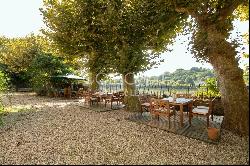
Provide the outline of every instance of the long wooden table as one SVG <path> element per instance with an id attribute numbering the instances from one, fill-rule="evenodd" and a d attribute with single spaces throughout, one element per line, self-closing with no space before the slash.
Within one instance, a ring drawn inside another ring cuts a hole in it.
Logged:
<path id="1" fill-rule="evenodd" d="M 163 101 L 166 100 L 164 101 L 168 100 L 170 105 L 173 106 L 179 106 L 180 108 L 180 124 L 182 128 L 184 126 L 183 119 L 184 119 L 183 116 L 183 108 L 186 104 L 189 108 L 190 111 L 192 108 L 192 104 L 191 106 L 192 99 L 185 99 L 185 100 L 182 98 L 177 98 L 174 102 L 173 99 L 169 98 L 164 98 L 162 99 Z M 188 115 L 191 116 L 191 114 Z M 190 118 L 189 119 L 190 121 Z"/>

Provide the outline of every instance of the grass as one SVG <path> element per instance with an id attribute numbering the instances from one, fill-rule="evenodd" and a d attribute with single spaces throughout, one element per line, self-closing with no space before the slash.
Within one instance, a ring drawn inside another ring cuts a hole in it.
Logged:
<path id="1" fill-rule="evenodd" d="M 9 114 L 10 113 L 18 113 L 25 112 L 23 113 L 27 112 L 34 111 L 33 109 L 29 108 L 16 107 L 14 108 L 8 107 L 10 108 L 4 108 L 1 104 L 0 107 L 0 126 L 3 126 L 4 125 L 3 118 L 5 116 Z"/>

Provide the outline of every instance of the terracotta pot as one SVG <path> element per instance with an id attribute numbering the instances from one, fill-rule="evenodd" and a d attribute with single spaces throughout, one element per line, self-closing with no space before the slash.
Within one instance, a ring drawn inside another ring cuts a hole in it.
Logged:
<path id="1" fill-rule="evenodd" d="M 219 129 L 210 127 L 206 130 L 208 131 L 208 135 L 209 139 L 214 140 L 216 140 L 218 137 Z"/>

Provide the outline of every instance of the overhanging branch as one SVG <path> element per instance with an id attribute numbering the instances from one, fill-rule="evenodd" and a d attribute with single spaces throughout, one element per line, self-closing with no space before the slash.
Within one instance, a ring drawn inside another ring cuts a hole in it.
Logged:
<path id="1" fill-rule="evenodd" d="M 185 7 L 178 5 L 174 0 L 173 2 L 175 9 L 176 12 L 183 13 L 193 16 L 195 16 L 195 12 L 187 7 Z"/>
<path id="2" fill-rule="evenodd" d="M 173 2 L 175 9 L 176 12 L 183 13 L 187 14 L 198 20 L 200 20 L 204 19 L 204 15 L 200 15 L 197 11 L 198 10 L 195 10 L 189 7 L 184 7 L 177 4 L 176 3 L 174 0 Z"/>
<path id="3" fill-rule="evenodd" d="M 221 20 L 225 20 L 228 16 L 232 14 L 235 9 L 240 5 L 245 3 L 249 3 L 248 2 L 247 0 L 229 0 L 231 1 L 226 1 L 226 3 L 224 7 L 218 10 L 219 16 L 218 20 L 221 21 Z M 220 5 L 221 5 L 221 3 L 217 3 Z"/>

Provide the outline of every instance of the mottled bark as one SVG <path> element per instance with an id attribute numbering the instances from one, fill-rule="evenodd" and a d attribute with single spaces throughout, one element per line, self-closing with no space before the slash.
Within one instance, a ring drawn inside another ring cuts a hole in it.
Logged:
<path id="1" fill-rule="evenodd" d="M 208 34 L 208 42 L 209 40 L 208 49 L 208 54 L 209 60 L 213 67 L 215 71 L 217 78 L 219 82 L 219 86 L 220 92 L 222 96 L 222 101 L 224 108 L 224 117 L 223 128 L 227 129 L 237 134 L 242 135 L 248 135 L 249 129 L 249 95 L 245 84 L 243 78 L 243 70 L 238 67 L 239 65 L 236 59 L 236 52 L 234 48 L 230 43 L 226 41 L 226 37 L 221 34 L 213 29 L 209 29 Z"/>
<path id="2" fill-rule="evenodd" d="M 97 81 L 99 80 L 96 80 L 96 76 L 97 74 L 93 72 L 90 74 L 90 87 L 92 91 L 95 91 L 99 89 L 99 85 Z"/>
<path id="3" fill-rule="evenodd" d="M 136 87 L 135 84 L 134 75 L 132 74 L 123 74 L 123 86 L 125 94 L 124 102 L 126 106 L 126 110 L 129 111 L 137 112 L 140 111 L 140 104 L 138 96 L 135 95 L 135 91 Z"/>

